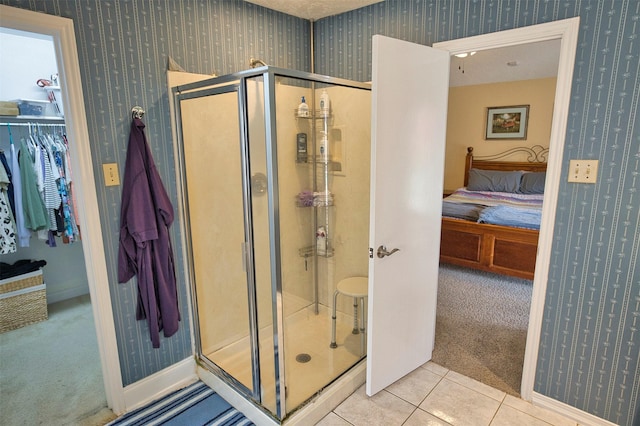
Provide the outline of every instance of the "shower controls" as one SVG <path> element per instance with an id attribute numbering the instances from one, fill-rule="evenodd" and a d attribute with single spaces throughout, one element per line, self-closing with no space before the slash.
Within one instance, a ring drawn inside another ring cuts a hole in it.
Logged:
<path id="1" fill-rule="evenodd" d="M 263 173 L 259 172 L 254 174 L 251 178 L 251 189 L 253 195 L 262 195 L 266 193 L 267 189 L 267 176 Z"/>

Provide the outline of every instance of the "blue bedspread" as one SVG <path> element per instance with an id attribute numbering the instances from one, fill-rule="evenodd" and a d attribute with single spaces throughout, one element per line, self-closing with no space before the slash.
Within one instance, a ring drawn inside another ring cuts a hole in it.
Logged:
<path id="1" fill-rule="evenodd" d="M 540 230 L 541 217 L 542 211 L 538 209 L 531 209 L 502 205 L 501 205 L 484 208 L 480 213 L 478 221 L 480 223 L 484 223 L 518 227 Z"/>

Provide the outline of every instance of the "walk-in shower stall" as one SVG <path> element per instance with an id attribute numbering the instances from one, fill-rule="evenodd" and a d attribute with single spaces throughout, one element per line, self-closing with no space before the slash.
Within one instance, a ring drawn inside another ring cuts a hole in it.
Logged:
<path id="1" fill-rule="evenodd" d="M 275 418 L 282 420 L 362 360 L 366 353 L 366 341 L 354 328 L 354 307 L 351 298 L 339 297 L 336 322 L 337 348 L 331 348 L 333 295 L 340 280 L 352 277 L 366 277 L 368 272 L 371 100 L 370 84 L 265 66 L 223 77 L 219 77 L 173 88 L 178 145 L 188 272 L 190 280 L 198 362 Z M 303 97 L 309 111 L 300 106 Z"/>

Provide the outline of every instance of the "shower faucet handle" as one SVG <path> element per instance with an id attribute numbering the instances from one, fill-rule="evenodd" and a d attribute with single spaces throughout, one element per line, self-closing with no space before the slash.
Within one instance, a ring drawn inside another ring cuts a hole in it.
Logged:
<path id="1" fill-rule="evenodd" d="M 382 245 L 378 247 L 377 252 L 377 257 L 380 258 L 384 258 L 385 256 L 389 256 L 395 253 L 401 249 L 395 248 L 390 251 L 387 251 L 386 247 L 383 245 Z"/>

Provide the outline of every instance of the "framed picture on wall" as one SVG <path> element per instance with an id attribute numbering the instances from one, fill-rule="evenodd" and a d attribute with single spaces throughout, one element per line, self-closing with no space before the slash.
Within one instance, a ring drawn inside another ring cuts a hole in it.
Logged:
<path id="1" fill-rule="evenodd" d="M 493 107 L 487 108 L 487 114 L 486 139 L 526 139 L 527 135 L 527 129 L 529 105 Z"/>

